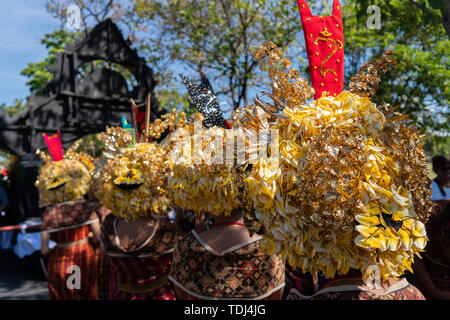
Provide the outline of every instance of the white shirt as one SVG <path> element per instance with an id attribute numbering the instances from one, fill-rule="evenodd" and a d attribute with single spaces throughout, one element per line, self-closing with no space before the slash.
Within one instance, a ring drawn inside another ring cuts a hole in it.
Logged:
<path id="1" fill-rule="evenodd" d="M 443 200 L 450 199 L 450 188 L 446 187 L 444 187 L 444 190 L 446 195 L 445 197 L 443 196 L 439 187 L 437 183 L 433 180 L 431 184 L 432 192 L 432 196 L 430 200 L 433 201 Z"/>

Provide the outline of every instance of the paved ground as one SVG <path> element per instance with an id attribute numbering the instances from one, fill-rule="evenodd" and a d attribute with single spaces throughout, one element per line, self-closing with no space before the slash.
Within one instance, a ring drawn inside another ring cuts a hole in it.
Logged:
<path id="1" fill-rule="evenodd" d="M 20 259 L 11 251 L 4 251 L 0 250 L 0 300 L 48 300 L 48 290 L 46 281 L 37 255 Z"/>

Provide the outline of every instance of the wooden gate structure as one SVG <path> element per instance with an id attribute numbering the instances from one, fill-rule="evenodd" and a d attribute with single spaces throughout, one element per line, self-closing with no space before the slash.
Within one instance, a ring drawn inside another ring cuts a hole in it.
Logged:
<path id="1" fill-rule="evenodd" d="M 131 124 L 131 112 L 130 97 L 138 104 L 144 103 L 148 93 L 151 93 L 151 120 L 160 116 L 158 103 L 153 92 L 156 83 L 152 70 L 147 66 L 144 58 L 138 56 L 137 51 L 131 48 L 116 25 L 109 19 L 94 27 L 86 37 L 77 40 L 74 45 L 67 45 L 64 52 L 57 54 L 56 61 L 50 69 L 54 78 L 44 86 L 42 95 L 31 94 L 27 100 L 27 111 L 13 118 L 0 110 L 0 149 L 19 157 L 20 162 L 25 168 L 25 172 L 12 191 L 14 197 L 20 198 L 9 202 L 14 206 L 21 206 L 31 201 L 26 207 L 35 207 L 36 198 L 34 184 L 40 160 L 34 152 L 38 149 L 46 148 L 42 133 L 52 135 L 60 128 L 64 149 L 76 140 L 88 134 L 101 132 L 109 125 L 120 125 L 123 114 Z M 129 70 L 135 79 L 136 85 L 130 90 L 125 79 L 119 72 L 106 67 L 97 68 L 80 78 L 80 71 L 82 66 L 98 60 L 106 61 L 105 65 L 112 64 L 120 65 Z M 34 216 L 34 213 L 26 213 L 27 209 L 16 208 L 17 211 L 23 211 L 22 216 Z M 17 192 L 24 195 L 20 197 Z"/>

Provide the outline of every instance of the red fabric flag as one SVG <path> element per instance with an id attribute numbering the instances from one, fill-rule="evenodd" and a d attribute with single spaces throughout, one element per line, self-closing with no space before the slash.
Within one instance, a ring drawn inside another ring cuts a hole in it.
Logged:
<path id="1" fill-rule="evenodd" d="M 305 0 L 297 0 L 300 12 L 301 20 L 303 27 L 307 53 L 310 69 L 312 85 L 315 91 L 315 99 L 321 98 L 323 93 L 327 96 L 332 95 L 334 96 L 343 91 L 344 71 L 344 48 L 343 27 L 341 13 L 341 7 L 338 0 L 334 0 L 333 5 L 332 16 L 313 16 Z"/>
<path id="2" fill-rule="evenodd" d="M 51 156 L 53 161 L 59 161 L 63 159 L 63 149 L 61 139 L 60 130 L 58 130 L 56 135 L 50 136 L 43 134 L 43 137 L 46 143 Z"/>

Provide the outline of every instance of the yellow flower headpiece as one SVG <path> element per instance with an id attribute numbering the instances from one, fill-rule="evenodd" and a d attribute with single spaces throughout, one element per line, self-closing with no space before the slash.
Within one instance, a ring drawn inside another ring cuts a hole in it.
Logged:
<path id="1" fill-rule="evenodd" d="M 260 224 L 251 219 L 252 211 L 244 181 L 249 173 L 247 169 L 261 156 L 266 157 L 266 150 L 271 139 L 270 130 L 274 121 L 278 118 L 282 103 L 276 99 L 274 95 L 268 95 L 278 102 L 273 105 L 263 103 L 258 97 L 250 107 L 240 108 L 234 111 L 230 119 L 231 129 L 215 127 L 197 130 L 193 133 L 187 134 L 187 139 L 180 143 L 181 147 L 185 152 L 183 156 L 176 154 L 173 166 L 173 174 L 169 183 L 169 189 L 173 200 L 176 205 L 192 210 L 198 213 L 206 212 L 213 215 L 228 215 L 236 209 L 242 209 L 246 215 L 247 225 L 251 232 L 259 229 Z M 274 93 L 287 101 L 289 105 L 303 102 L 312 96 L 312 90 L 305 80 L 299 76 L 299 72 L 293 68 L 289 73 L 276 74 L 277 68 L 286 68 L 291 63 L 281 57 L 281 52 L 273 43 L 269 42 L 256 51 L 255 55 L 261 62 L 261 70 L 267 69 L 272 80 Z M 270 64 L 265 64 L 265 58 L 269 60 Z M 299 94 L 294 97 L 293 92 Z"/>
<path id="2" fill-rule="evenodd" d="M 100 139 L 105 142 L 105 151 L 102 159 L 98 160 L 95 178 L 96 187 L 95 195 L 112 213 L 120 217 L 133 220 L 142 217 L 165 214 L 170 203 L 167 193 L 167 182 L 171 168 L 170 163 L 167 159 L 171 144 L 166 142 L 162 144 L 142 142 L 133 145 L 133 138 L 131 134 L 122 128 L 107 128 L 106 132 L 100 135 Z M 180 114 L 176 110 L 162 116 L 162 120 L 158 119 L 154 123 L 149 125 L 148 137 L 159 138 L 166 129 L 173 130 L 185 124 L 185 113 Z"/>
<path id="3" fill-rule="evenodd" d="M 89 191 L 89 186 L 91 179 L 91 175 L 87 167 L 81 161 L 67 158 L 56 162 L 50 161 L 47 162 L 40 168 L 38 178 L 35 184 L 39 191 L 40 199 L 40 205 L 45 206 L 54 205 L 63 202 L 69 201 L 82 200 L 84 195 Z"/>
<path id="4" fill-rule="evenodd" d="M 166 194 L 166 188 L 168 172 L 169 168 L 165 160 L 165 150 L 160 146 L 153 143 L 139 143 L 131 147 L 121 149 L 121 153 L 108 160 L 107 164 L 103 167 L 99 190 L 96 194 L 100 201 L 114 214 L 122 218 L 127 218 L 133 220 L 139 217 L 146 217 L 152 214 L 161 214 L 165 213 L 170 202 Z"/>
<path id="5" fill-rule="evenodd" d="M 357 87 L 363 84 L 360 75 L 358 84 L 352 86 L 353 93 L 345 91 L 334 97 L 322 97 L 308 104 L 298 103 L 287 104 L 274 126 L 279 134 L 279 158 L 260 159 L 247 179 L 249 195 L 256 209 L 256 217 L 261 220 L 265 228 L 264 245 L 269 254 L 281 254 L 291 266 L 298 267 L 304 272 L 319 271 L 329 278 L 339 274 L 346 274 L 351 268 L 361 270 L 364 280 L 379 276 L 383 282 L 390 276 L 400 277 L 406 269 L 410 270 L 415 255 L 424 250 L 427 239 L 424 224 L 428 217 L 431 206 L 428 174 L 426 169 L 424 152 L 420 142 L 421 138 L 416 129 L 407 125 L 407 117 L 378 107 L 367 97 L 372 92 L 368 89 L 363 96 L 357 95 Z M 281 101 L 290 101 L 289 97 L 297 97 L 302 93 L 288 88 L 281 93 L 273 92 L 274 103 Z M 283 78 L 283 72 L 272 68 L 272 79 Z"/>
<path id="6" fill-rule="evenodd" d="M 81 140 L 72 144 L 62 157 L 63 150 L 61 144 L 50 144 L 51 148 L 55 149 L 59 148 L 61 159 L 54 161 L 51 156 L 38 149 L 36 153 L 39 154 L 44 162 L 44 165 L 40 168 L 38 178 L 35 184 L 39 191 L 40 199 L 40 205 L 45 206 L 54 205 L 63 202 L 69 201 L 82 200 L 84 196 L 89 190 L 89 186 L 94 168 L 93 159 L 91 156 L 83 152 L 77 152 Z M 53 139 L 58 138 L 60 143 L 60 134 L 58 130 L 58 135 L 50 138 Z M 50 150 L 51 153 L 56 150 Z"/>
<path id="7" fill-rule="evenodd" d="M 236 129 L 226 129 L 214 126 L 208 129 L 197 132 L 191 135 L 187 132 L 186 136 L 179 138 L 171 154 L 172 168 L 172 174 L 169 180 L 169 190 L 174 204 L 183 208 L 191 210 L 198 214 L 205 212 L 215 215 L 229 215 L 234 210 L 243 207 L 245 202 L 243 176 L 245 172 L 244 166 L 236 167 L 236 152 L 227 153 L 230 157 L 226 159 L 226 148 L 234 148 L 234 142 L 243 139 L 242 132 Z"/>

